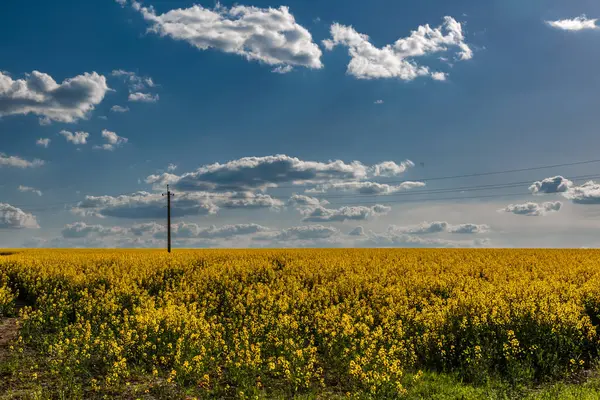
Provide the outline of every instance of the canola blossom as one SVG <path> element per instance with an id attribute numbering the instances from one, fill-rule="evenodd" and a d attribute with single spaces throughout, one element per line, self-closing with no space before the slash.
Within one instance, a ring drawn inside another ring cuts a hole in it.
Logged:
<path id="1" fill-rule="evenodd" d="M 330 249 L 324 250 L 180 250 L 171 254 L 150 250 L 16 250 L 0 257 L 0 317 L 12 315 L 17 298 L 26 305 L 20 312 L 20 331 L 17 347 L 33 349 L 50 361 L 52 373 L 74 379 L 91 391 L 124 385 L 135 370 L 206 397 L 246 397 L 275 391 L 289 397 L 326 388 L 380 398 L 397 398 L 409 392 L 422 371 L 457 373 L 467 381 L 476 381 L 484 376 L 541 381 L 593 366 L 600 349 L 600 251 L 590 250 L 532 250 Z"/>

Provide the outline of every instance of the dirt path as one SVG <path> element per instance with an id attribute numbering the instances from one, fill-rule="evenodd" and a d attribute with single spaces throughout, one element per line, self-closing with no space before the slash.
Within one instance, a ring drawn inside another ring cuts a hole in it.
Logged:
<path id="1" fill-rule="evenodd" d="M 0 361 L 8 355 L 10 343 L 17 338 L 19 329 L 17 324 L 18 318 L 0 318 Z M 25 306 L 25 303 L 18 300 L 15 306 L 17 313 L 20 309 Z"/>
<path id="2" fill-rule="evenodd" d="M 0 362 L 8 355 L 10 343 L 17 337 L 18 333 L 17 318 L 5 318 L 0 321 Z"/>

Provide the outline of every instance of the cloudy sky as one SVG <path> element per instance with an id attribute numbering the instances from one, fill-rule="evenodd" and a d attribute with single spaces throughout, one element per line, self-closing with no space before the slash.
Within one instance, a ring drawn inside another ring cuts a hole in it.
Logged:
<path id="1" fill-rule="evenodd" d="M 600 244 L 600 116 L 597 99 L 600 86 L 600 3 L 593 1 L 393 1 L 220 1 L 155 0 L 33 1 L 4 4 L 0 21 L 0 247 L 163 247 L 166 239 L 166 184 L 172 188 L 174 246 L 187 247 L 596 247 Z"/>

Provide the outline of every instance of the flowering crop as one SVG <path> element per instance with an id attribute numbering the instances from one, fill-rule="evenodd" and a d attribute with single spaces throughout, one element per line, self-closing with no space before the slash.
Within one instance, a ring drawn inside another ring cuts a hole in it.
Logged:
<path id="1" fill-rule="evenodd" d="M 543 380 L 590 367 L 598 356 L 600 313 L 600 251 L 584 250 L 393 250 L 184 250 L 169 254 L 157 251 L 109 250 L 58 250 L 22 251 L 0 258 L 0 315 L 12 313 L 15 296 L 30 305 L 22 310 L 20 345 L 43 354 L 50 362 L 51 372 L 82 383 L 90 391 L 120 386 L 129 381 L 133 370 L 182 388 L 191 388 L 204 396 L 250 397 L 274 391 L 288 396 L 328 388 L 375 397 L 396 398 L 408 392 L 422 371 L 456 372 L 469 381 L 494 376 L 510 380 Z"/>

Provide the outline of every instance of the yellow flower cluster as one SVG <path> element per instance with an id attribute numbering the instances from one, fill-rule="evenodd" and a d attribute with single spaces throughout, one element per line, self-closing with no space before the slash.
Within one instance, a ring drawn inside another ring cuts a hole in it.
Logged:
<path id="1" fill-rule="evenodd" d="M 4 286 L 0 280 L 0 317 L 11 314 L 13 312 L 15 296 L 8 287 Z"/>
<path id="2" fill-rule="evenodd" d="M 16 295 L 30 306 L 23 308 L 21 335 L 26 345 L 49 356 L 53 373 L 86 381 L 91 391 L 125 382 L 133 369 L 164 381 L 218 396 L 249 397 L 275 388 L 289 395 L 329 386 L 341 391 L 393 398 L 409 391 L 425 370 L 457 372 L 468 379 L 478 379 L 482 374 L 528 380 L 557 375 L 589 366 L 600 350 L 600 252 L 591 250 L 392 250 L 228 250 L 178 251 L 170 255 L 160 251 L 102 250 L 33 250 L 0 257 L 0 314 L 8 312 Z"/>

